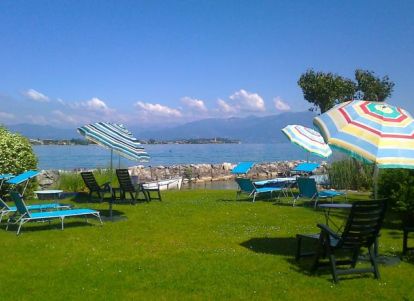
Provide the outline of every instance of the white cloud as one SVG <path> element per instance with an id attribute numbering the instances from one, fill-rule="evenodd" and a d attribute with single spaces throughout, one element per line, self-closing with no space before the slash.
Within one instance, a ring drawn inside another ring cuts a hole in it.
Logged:
<path id="1" fill-rule="evenodd" d="M 199 111 L 206 112 L 207 110 L 207 109 L 203 100 L 198 99 L 189 97 L 186 96 L 181 99 L 182 102 L 191 109 L 193 109 Z"/>
<path id="2" fill-rule="evenodd" d="M 134 104 L 136 108 L 149 114 L 153 114 L 159 116 L 177 117 L 181 117 L 183 115 L 182 114 L 179 110 L 171 108 L 170 107 L 159 104 L 146 103 L 139 101 Z"/>
<path id="3" fill-rule="evenodd" d="M 49 102 L 49 97 L 40 92 L 33 89 L 26 90 L 28 91 L 23 92 L 23 95 L 27 97 L 28 99 L 39 102 Z"/>
<path id="4" fill-rule="evenodd" d="M 233 107 L 230 105 L 225 101 L 221 99 L 218 99 L 217 102 L 219 109 L 220 112 L 229 113 L 235 113 L 237 110 L 237 108 Z"/>
<path id="5" fill-rule="evenodd" d="M 275 108 L 280 111 L 290 111 L 291 109 L 290 105 L 285 102 L 280 98 L 282 97 L 277 97 L 273 99 L 275 107 Z"/>
<path id="6" fill-rule="evenodd" d="M 105 102 L 96 97 L 93 97 L 93 98 L 87 101 L 82 103 L 82 107 L 83 106 L 90 110 L 95 111 L 102 111 L 107 112 L 109 109 Z"/>
<path id="7" fill-rule="evenodd" d="M 243 89 L 241 89 L 229 97 L 231 100 L 239 102 L 236 105 L 240 110 L 245 111 L 265 111 L 265 105 L 264 101 L 262 97 L 256 93 L 251 93 Z"/>
<path id="8" fill-rule="evenodd" d="M 4 112 L 0 112 L 0 120 L 11 120 L 15 118 L 15 115 L 10 113 Z"/>

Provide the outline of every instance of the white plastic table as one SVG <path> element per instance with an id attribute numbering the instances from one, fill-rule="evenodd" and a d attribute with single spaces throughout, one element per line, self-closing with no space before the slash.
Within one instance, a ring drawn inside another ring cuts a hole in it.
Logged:
<path id="1" fill-rule="evenodd" d="M 56 202 L 60 198 L 60 194 L 64 191 L 62 190 L 41 190 L 39 191 L 34 191 L 34 193 L 36 193 L 39 200 L 52 200 Z"/>

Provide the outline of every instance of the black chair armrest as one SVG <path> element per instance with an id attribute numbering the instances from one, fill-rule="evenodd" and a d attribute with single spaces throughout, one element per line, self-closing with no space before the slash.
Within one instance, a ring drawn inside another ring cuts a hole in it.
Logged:
<path id="1" fill-rule="evenodd" d="M 106 182 L 102 184 L 101 187 L 105 189 L 112 189 L 111 184 L 110 183 L 112 182 Z"/>
<path id="2" fill-rule="evenodd" d="M 317 224 L 317 225 L 322 231 L 323 232 L 324 232 L 336 239 L 340 239 L 340 236 L 328 226 L 325 224 Z"/>

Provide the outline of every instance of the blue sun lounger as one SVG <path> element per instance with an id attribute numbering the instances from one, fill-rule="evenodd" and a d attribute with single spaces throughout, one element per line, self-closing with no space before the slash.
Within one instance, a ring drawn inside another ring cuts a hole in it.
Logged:
<path id="1" fill-rule="evenodd" d="M 50 210 L 65 209 L 69 209 L 71 205 L 65 205 L 57 203 L 47 203 L 43 204 L 39 204 L 27 205 L 27 209 L 30 211 L 41 211 Z M 2 221 L 3 217 L 9 214 L 10 213 L 15 213 L 18 209 L 14 206 L 8 206 L 0 197 L 0 224 Z"/>
<path id="2" fill-rule="evenodd" d="M 237 200 L 241 193 L 245 193 L 249 195 L 249 197 L 253 196 L 253 200 L 251 201 L 255 202 L 256 197 L 258 194 L 265 193 L 270 193 L 271 198 L 273 196 L 273 192 L 278 192 L 282 191 L 282 187 L 260 187 L 262 188 L 256 187 L 256 186 L 250 179 L 244 178 L 236 178 L 236 181 L 240 188 L 237 192 L 236 197 Z"/>
<path id="3" fill-rule="evenodd" d="M 307 162 L 303 162 L 305 163 L 299 163 L 292 171 L 292 173 L 311 173 L 317 169 L 320 165 L 319 163 Z"/>
<path id="4" fill-rule="evenodd" d="M 14 185 L 18 185 L 22 183 L 26 182 L 23 191 L 21 195 L 24 195 L 24 193 L 28 185 L 30 179 L 31 179 L 37 176 L 40 172 L 35 170 L 31 170 L 24 172 L 6 181 L 7 184 Z"/>
<path id="5" fill-rule="evenodd" d="M 247 174 L 249 170 L 253 167 L 255 163 L 253 162 L 241 162 L 235 166 L 230 173 L 238 175 Z"/>
<path id="6" fill-rule="evenodd" d="M 315 200 L 314 207 L 315 209 L 319 200 L 320 199 L 325 199 L 330 198 L 332 203 L 334 197 L 339 196 L 345 195 L 346 198 L 346 196 L 345 192 L 342 192 L 334 190 L 324 190 L 318 191 L 315 179 L 311 178 L 298 178 L 297 181 L 299 192 L 298 196 L 295 198 L 293 206 L 294 205 L 295 205 L 296 200 L 301 197 L 309 198 L 311 202 L 312 201 Z"/>
<path id="7" fill-rule="evenodd" d="M 96 216 L 102 225 L 102 222 L 99 211 L 94 210 L 90 209 L 72 209 L 66 210 L 50 211 L 38 212 L 34 213 L 30 212 L 19 193 L 13 190 L 10 194 L 12 198 L 16 205 L 17 212 L 19 216 L 14 217 L 14 224 L 19 224 L 18 229 L 16 235 L 19 235 L 22 225 L 27 222 L 32 221 L 59 219 L 61 220 L 61 229 L 64 230 L 64 219 L 67 217 L 77 217 L 84 216 L 85 218 L 89 215 Z M 11 219 L 9 218 L 6 229 L 7 231 L 10 224 Z"/>

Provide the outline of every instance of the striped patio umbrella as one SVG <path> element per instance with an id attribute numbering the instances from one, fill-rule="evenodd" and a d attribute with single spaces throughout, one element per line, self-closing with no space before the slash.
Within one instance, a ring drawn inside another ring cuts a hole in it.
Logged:
<path id="1" fill-rule="evenodd" d="M 323 137 L 319 133 L 312 129 L 299 125 L 289 125 L 282 129 L 282 131 L 288 138 L 292 142 L 298 145 L 303 148 L 310 153 L 312 153 L 324 158 L 329 157 L 332 153 L 330 148 L 324 141 Z"/>
<path id="2" fill-rule="evenodd" d="M 359 100 L 355 100 L 342 103 L 321 115 L 314 118 L 314 123 L 319 129 L 326 142 L 332 147 L 347 153 L 353 157 L 375 164 L 377 168 L 407 168 L 414 169 L 414 120 L 408 112 L 400 108 L 381 102 L 374 102 Z"/>
<path id="3" fill-rule="evenodd" d="M 138 141 L 123 125 L 104 122 L 96 123 L 85 125 L 76 130 L 87 139 L 96 143 L 106 148 L 111 150 L 111 170 L 112 168 L 112 153 L 114 152 L 130 160 L 142 162 L 147 162 L 150 157 Z"/>

